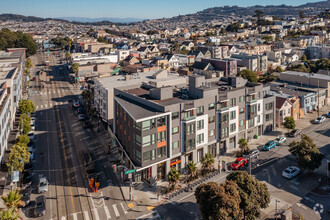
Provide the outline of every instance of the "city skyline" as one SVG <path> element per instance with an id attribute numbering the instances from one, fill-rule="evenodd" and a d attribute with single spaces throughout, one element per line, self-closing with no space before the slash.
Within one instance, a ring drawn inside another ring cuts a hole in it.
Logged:
<path id="1" fill-rule="evenodd" d="M 246 7 L 246 6 L 263 5 L 278 5 L 285 4 L 295 6 L 315 2 L 319 2 L 319 0 L 293 0 L 288 3 L 286 0 L 280 0 L 275 3 L 270 0 L 255 0 L 251 1 L 237 0 L 225 0 L 215 1 L 209 0 L 199 1 L 193 0 L 187 1 L 185 0 L 181 1 L 167 0 L 166 4 L 155 1 L 147 0 L 140 2 L 129 0 L 125 1 L 125 3 L 100 0 L 91 2 L 86 0 L 71 0 L 68 2 L 64 0 L 60 0 L 53 2 L 47 2 L 47 4 L 40 0 L 27 1 L 19 0 L 12 1 L 4 1 L 0 10 L 0 14 L 5 13 L 21 14 L 27 16 L 34 16 L 47 18 L 70 17 L 77 17 L 100 18 L 102 17 L 123 18 L 156 19 L 157 18 L 170 17 L 192 13 L 193 13 L 212 7 L 221 7 L 227 5 L 231 6 L 236 5 Z"/>

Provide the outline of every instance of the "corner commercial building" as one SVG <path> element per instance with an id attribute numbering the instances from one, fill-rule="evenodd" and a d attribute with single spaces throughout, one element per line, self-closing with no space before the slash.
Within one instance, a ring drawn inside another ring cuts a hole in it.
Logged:
<path id="1" fill-rule="evenodd" d="M 114 110 L 113 131 L 133 163 L 136 171 L 135 176 L 135 181 L 148 181 L 152 183 L 158 180 L 166 178 L 171 167 L 175 167 L 180 170 L 184 168 L 189 161 L 200 162 L 203 155 L 210 153 L 215 157 L 221 155 L 230 150 L 238 147 L 238 139 L 243 138 L 250 139 L 273 130 L 275 123 L 275 97 L 269 94 L 269 87 L 265 87 L 261 84 L 250 83 L 239 77 L 231 77 L 214 80 L 205 80 L 204 76 L 195 75 L 189 77 L 189 85 L 181 87 L 173 86 L 155 87 L 149 84 L 136 84 L 131 86 L 114 89 Z"/>

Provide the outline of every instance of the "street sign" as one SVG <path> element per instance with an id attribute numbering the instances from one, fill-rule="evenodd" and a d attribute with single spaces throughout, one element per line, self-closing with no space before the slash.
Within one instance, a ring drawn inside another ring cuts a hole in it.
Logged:
<path id="1" fill-rule="evenodd" d="M 136 171 L 134 169 L 132 170 L 125 171 L 125 174 L 134 173 Z"/>

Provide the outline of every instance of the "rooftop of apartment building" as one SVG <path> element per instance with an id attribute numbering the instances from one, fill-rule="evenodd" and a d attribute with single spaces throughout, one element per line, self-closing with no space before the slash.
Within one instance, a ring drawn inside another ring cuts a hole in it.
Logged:
<path id="1" fill-rule="evenodd" d="M 321 74 L 313 73 L 298 72 L 294 71 L 285 71 L 287 72 L 278 73 L 281 74 L 289 74 L 293 76 L 307 77 L 312 78 L 323 80 L 325 80 L 330 81 L 330 76 Z"/>
<path id="2" fill-rule="evenodd" d="M 311 93 L 316 93 L 318 89 L 317 87 L 309 86 L 302 86 L 298 84 L 293 83 L 281 82 L 272 82 L 268 85 L 270 85 L 271 90 L 280 94 L 283 94 L 284 97 L 286 93 L 287 94 L 291 97 L 292 96 L 298 95 L 299 96 L 303 96 L 307 95 Z"/>
<path id="3" fill-rule="evenodd" d="M 0 61 L 1 59 L 16 58 L 20 58 L 24 53 L 23 49 L 25 48 L 16 48 L 15 50 L 11 52 L 1 51 L 0 52 Z M 23 50 L 18 50 L 21 49 Z"/>
<path id="4" fill-rule="evenodd" d="M 15 72 L 15 69 L 17 68 L 13 67 L 6 67 L 4 68 L 0 67 L 0 80 L 7 79 L 13 78 L 12 77 Z"/>

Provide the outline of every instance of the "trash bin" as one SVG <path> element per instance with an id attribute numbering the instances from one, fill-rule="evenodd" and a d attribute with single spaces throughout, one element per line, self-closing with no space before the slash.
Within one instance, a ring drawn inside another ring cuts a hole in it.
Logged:
<path id="1" fill-rule="evenodd" d="M 258 135 L 255 135 L 255 139 L 258 139 Z"/>

